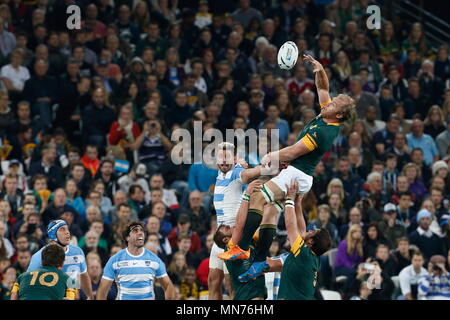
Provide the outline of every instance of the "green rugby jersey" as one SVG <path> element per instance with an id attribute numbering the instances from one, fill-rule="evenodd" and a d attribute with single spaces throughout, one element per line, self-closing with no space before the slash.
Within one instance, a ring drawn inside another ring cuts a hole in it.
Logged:
<path id="1" fill-rule="evenodd" d="M 284 262 L 281 274 L 281 280 L 278 295 L 278 300 L 315 300 L 314 294 L 320 264 L 319 257 L 314 254 L 309 247 L 306 246 L 305 242 L 300 235 L 299 235 L 291 248 L 291 252 Z"/>
<path id="2" fill-rule="evenodd" d="M 254 261 L 257 249 L 252 245 L 249 247 L 250 251 L 250 259 L 245 259 L 233 261 L 225 261 L 227 269 L 230 275 L 231 280 L 234 291 L 234 300 L 250 300 L 256 298 L 266 298 L 267 294 L 265 283 L 265 276 L 263 275 L 254 280 L 243 283 L 238 280 L 239 276 L 247 271 L 250 267 Z"/>
<path id="3" fill-rule="evenodd" d="M 298 136 L 296 141 L 302 140 L 310 152 L 295 159 L 290 162 L 291 165 L 308 175 L 312 176 L 317 165 L 331 146 L 338 135 L 340 130 L 340 123 L 327 123 L 323 120 L 321 115 L 319 115 L 305 126 Z"/>
<path id="4" fill-rule="evenodd" d="M 66 273 L 54 267 L 45 266 L 33 271 L 24 273 L 19 276 L 16 281 L 13 288 L 13 292 L 17 292 L 20 300 L 61 300 L 65 297 L 72 300 L 75 298 L 75 289 L 69 289 L 67 285 L 67 281 L 69 277 Z"/>

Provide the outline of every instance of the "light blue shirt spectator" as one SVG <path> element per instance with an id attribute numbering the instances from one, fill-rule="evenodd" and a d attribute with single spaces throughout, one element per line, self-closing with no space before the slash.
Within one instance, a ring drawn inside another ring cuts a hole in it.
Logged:
<path id="1" fill-rule="evenodd" d="M 287 139 L 290 132 L 290 128 L 288 123 L 286 120 L 279 118 L 275 121 L 277 121 L 276 128 L 277 129 L 279 130 L 278 135 L 279 133 L 279 138 L 280 142 L 284 145 L 286 145 Z M 259 124 L 259 129 L 263 129 L 264 127 L 264 121 Z"/>
<path id="2" fill-rule="evenodd" d="M 218 169 L 213 169 L 207 166 L 203 163 L 194 163 L 189 170 L 188 182 L 189 186 L 189 191 L 197 190 L 201 192 L 209 192 L 209 187 L 215 183 L 218 171 Z"/>
<path id="3" fill-rule="evenodd" d="M 427 134 L 423 134 L 421 138 L 416 137 L 410 132 L 407 136 L 407 140 L 409 149 L 411 150 L 415 148 L 419 148 L 423 150 L 425 164 L 429 166 L 433 163 L 434 157 L 439 155 L 437 147 L 432 137 Z"/>
<path id="4" fill-rule="evenodd" d="M 83 199 L 80 197 L 76 197 L 72 200 L 68 198 L 67 199 L 67 204 L 75 209 L 78 213 L 80 218 L 83 220 L 86 218 L 86 208 Z"/>

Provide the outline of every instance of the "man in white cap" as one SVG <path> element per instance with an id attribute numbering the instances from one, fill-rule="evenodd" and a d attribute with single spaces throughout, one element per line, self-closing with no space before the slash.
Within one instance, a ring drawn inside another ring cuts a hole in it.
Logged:
<path id="1" fill-rule="evenodd" d="M 406 236 L 406 229 L 404 225 L 397 219 L 397 209 L 395 205 L 391 203 L 387 203 L 384 207 L 383 214 L 383 220 L 379 222 L 379 226 L 380 230 L 388 240 L 392 243 L 397 243 L 397 239 Z"/>
<path id="2" fill-rule="evenodd" d="M 427 209 L 423 209 L 418 212 L 417 217 L 417 222 L 419 225 L 419 227 L 409 235 L 410 242 L 418 247 L 423 254 L 426 260 L 428 260 L 434 255 L 440 255 L 444 254 L 444 244 L 443 239 L 438 236 L 438 235 L 431 231 L 430 227 L 432 220 L 432 215 Z"/>

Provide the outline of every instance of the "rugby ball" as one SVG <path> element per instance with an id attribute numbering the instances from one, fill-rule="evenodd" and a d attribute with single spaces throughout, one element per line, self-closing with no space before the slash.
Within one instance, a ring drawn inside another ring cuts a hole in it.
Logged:
<path id="1" fill-rule="evenodd" d="M 291 41 L 286 41 L 280 48 L 278 52 L 278 64 L 280 68 L 284 70 L 288 70 L 292 69 L 295 65 L 297 61 L 299 51 L 295 43 Z"/>

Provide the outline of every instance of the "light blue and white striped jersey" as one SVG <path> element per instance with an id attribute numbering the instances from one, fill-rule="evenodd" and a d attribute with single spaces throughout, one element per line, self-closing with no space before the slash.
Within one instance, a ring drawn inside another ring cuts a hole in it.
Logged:
<path id="1" fill-rule="evenodd" d="M 267 299 L 265 300 L 278 300 L 278 293 L 280 285 L 281 277 L 281 272 L 268 272 L 270 273 L 265 273 L 265 279 L 267 291 Z M 283 266 L 286 259 L 289 255 L 290 254 L 286 252 L 278 256 L 272 257 L 269 259 L 276 260 L 280 260 Z"/>
<path id="2" fill-rule="evenodd" d="M 123 249 L 110 258 L 104 269 L 103 278 L 108 280 L 115 281 L 118 289 L 117 300 L 155 300 L 154 289 L 154 282 L 155 278 L 159 278 L 167 276 L 165 265 L 159 257 L 150 251 L 144 248 L 143 252 L 139 255 L 135 256 L 129 253 L 128 249 Z"/>
<path id="3" fill-rule="evenodd" d="M 418 300 L 450 300 L 450 274 L 439 276 L 431 276 L 427 275 L 420 278 L 418 282 Z"/>
<path id="4" fill-rule="evenodd" d="M 87 272 L 87 269 L 84 252 L 81 248 L 69 244 L 66 247 L 64 264 L 61 270 L 69 275 L 69 277 L 73 279 L 77 279 L 80 274 Z M 43 247 L 37 252 L 32 256 L 30 263 L 28 267 L 27 272 L 33 271 L 37 269 L 42 267 L 42 252 L 45 247 Z"/>
<path id="5" fill-rule="evenodd" d="M 226 173 L 219 171 L 216 180 L 214 192 L 214 205 L 217 216 L 217 226 L 224 225 L 235 226 L 236 216 L 240 206 L 242 194 L 245 187 L 241 178 L 241 173 L 244 169 L 241 165 L 237 164 L 235 167 Z"/>

